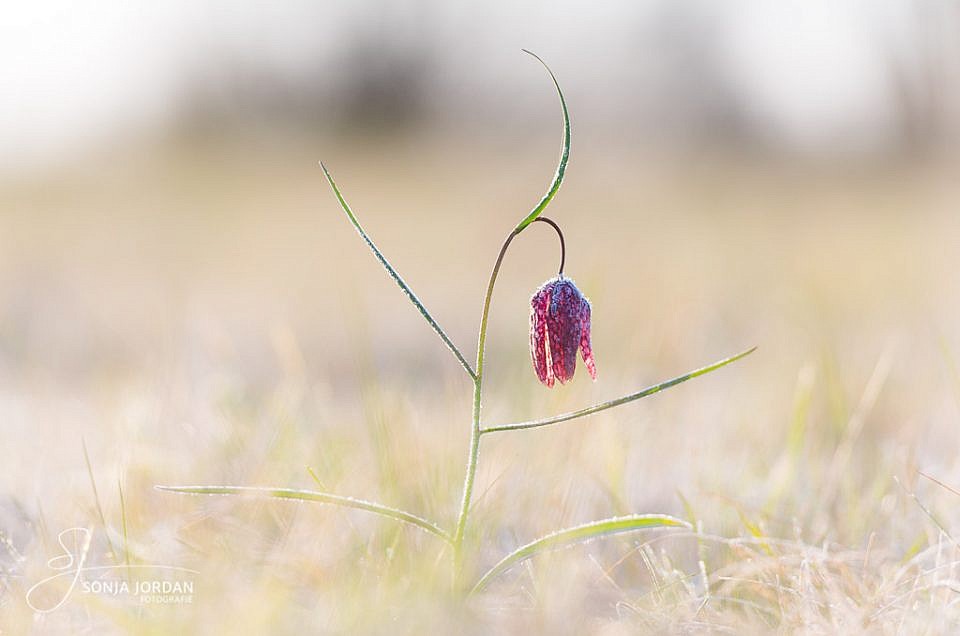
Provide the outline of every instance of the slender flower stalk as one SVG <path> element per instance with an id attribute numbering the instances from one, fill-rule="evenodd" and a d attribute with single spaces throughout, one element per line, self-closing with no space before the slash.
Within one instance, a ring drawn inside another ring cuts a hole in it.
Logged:
<path id="1" fill-rule="evenodd" d="M 473 490 L 478 462 L 481 424 L 482 390 L 486 335 L 491 301 L 498 274 L 509 245 L 522 229 L 512 230 L 502 245 L 490 277 L 484 299 L 479 331 L 474 383 L 474 391 L 472 413 L 472 422 L 466 471 L 460 510 L 453 538 L 454 558 L 454 580 L 458 580 L 462 558 L 462 546 Z"/>
<path id="2" fill-rule="evenodd" d="M 558 273 L 558 277 L 562 277 L 563 275 L 566 258 L 566 248 L 564 236 L 561 229 L 557 223 L 547 217 L 539 216 L 533 221 L 546 223 L 554 229 L 558 236 L 561 250 L 561 258 Z"/>
<path id="3" fill-rule="evenodd" d="M 570 141 L 570 122 L 566 103 L 558 82 L 552 71 L 542 59 L 531 51 L 524 49 L 524 51 L 539 61 L 547 71 L 554 83 L 561 105 L 564 128 L 562 147 L 557 170 L 550 186 L 541 200 L 521 222 L 514 228 L 503 242 L 490 277 L 484 299 L 478 338 L 477 358 L 474 370 L 474 389 L 471 432 L 467 464 L 460 510 L 454 534 L 454 580 L 459 577 L 462 556 L 461 552 L 478 464 L 481 429 L 482 391 L 485 346 L 490 305 L 496 280 L 506 252 L 514 238 L 539 217 L 558 191 L 562 183 L 569 157 Z M 560 271 L 562 272 L 565 259 L 565 247 L 562 234 L 556 224 L 551 222 L 561 239 L 561 260 Z"/>
<path id="4" fill-rule="evenodd" d="M 454 578 L 458 578 L 462 559 L 462 546 L 471 502 L 479 456 L 479 445 L 482 432 L 481 427 L 482 392 L 484 372 L 485 347 L 490 308 L 494 289 L 504 258 L 511 243 L 529 224 L 519 228 L 515 228 L 507 237 L 502 244 L 489 279 L 484 299 L 480 322 L 475 370 L 471 433 L 463 492 L 457 524 L 453 537 L 454 557 Z M 533 220 L 545 222 L 555 229 L 560 239 L 561 251 L 560 274 L 562 275 L 565 258 L 565 245 L 562 232 L 556 223 L 542 216 Z"/>

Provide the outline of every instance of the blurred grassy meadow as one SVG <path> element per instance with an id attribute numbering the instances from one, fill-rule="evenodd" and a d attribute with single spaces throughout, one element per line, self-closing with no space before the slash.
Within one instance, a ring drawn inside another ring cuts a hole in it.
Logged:
<path id="1" fill-rule="evenodd" d="M 365 228 L 459 347 L 472 361 L 484 288 L 502 239 L 543 193 L 555 166 L 560 124 L 554 97 L 545 83 L 530 98 L 543 115 L 531 129 L 497 134 L 469 118 L 453 131 L 440 121 L 387 130 L 285 128 L 196 130 L 99 147 L 74 160 L 0 181 L 0 633 L 290 633 L 300 629 L 330 633 L 951 633 L 960 625 L 960 508 L 957 424 L 960 413 L 960 232 L 956 157 L 901 154 L 853 161 L 780 155 L 716 145 L 652 150 L 576 117 L 585 92 L 569 94 L 574 138 L 567 180 L 545 214 L 562 225 L 567 241 L 567 273 L 592 300 L 597 383 L 581 369 L 572 383 L 547 390 L 536 381 L 528 356 L 529 294 L 557 270 L 556 236 L 535 224 L 513 243 L 496 285 L 487 344 L 484 421 L 491 424 L 541 417 L 621 396 L 757 345 L 757 352 L 728 367 L 633 404 L 556 426 L 483 437 L 465 567 L 479 575 L 512 549 L 554 530 L 613 515 L 662 512 L 689 521 L 694 529 L 641 531 L 539 555 L 508 572 L 467 602 L 451 595 L 449 553 L 435 536 L 365 513 L 315 503 L 160 493 L 155 485 L 221 484 L 318 489 L 404 508 L 451 528 L 457 518 L 469 433 L 472 384 L 346 221 L 316 162 L 323 159 Z M 57 544 L 60 531 L 78 527 L 92 531 L 88 565 L 163 564 L 196 570 L 196 595 L 191 603 L 153 605 L 75 590 L 61 609 L 39 614 L 24 599 L 69 546 Z M 583 69 L 553 64 L 562 82 Z"/>
<path id="2" fill-rule="evenodd" d="M 718 163 L 652 165 L 635 156 L 574 155 L 568 180 L 549 213 L 567 229 L 568 271 L 592 299 L 599 377 L 546 391 L 530 371 L 527 350 L 527 297 L 556 267 L 555 237 L 537 226 L 519 238 L 504 267 L 491 318 L 486 422 L 512 421 L 567 410 L 629 392 L 757 344 L 760 350 L 739 363 L 651 398 L 585 420 L 484 438 L 472 535 L 477 567 L 546 532 L 615 513 L 656 512 L 696 519 L 698 532 L 652 532 L 616 537 L 542 556 L 512 571 L 467 606 L 448 598 L 448 569 L 440 543 L 417 529 L 322 505 L 174 495 L 153 490 L 155 484 L 226 484 L 316 487 L 306 469 L 312 466 L 326 490 L 401 506 L 450 525 L 455 518 L 469 427 L 469 381 L 350 229 L 315 165 L 319 149 L 291 144 L 279 148 L 219 144 L 105 158 L 59 182 L 24 182 L 6 188 L 2 258 L 4 471 L 5 595 L 0 615 L 12 633 L 33 627 L 106 625 L 164 632 L 191 624 L 249 632 L 320 624 L 330 631 L 534 629 L 538 631 L 819 628 L 856 629 L 903 621 L 904 629 L 938 629 L 954 624 L 957 495 L 919 477 L 917 470 L 960 484 L 954 439 L 958 409 L 955 261 L 955 184 L 947 173 L 902 171 L 843 176 Z M 554 144 L 505 154 L 500 148 L 384 139 L 367 146 L 323 148 L 336 177 L 368 230 L 462 349 L 471 350 L 486 276 L 500 242 L 549 176 Z M 123 544 L 118 482 L 123 486 L 131 558 L 190 567 L 200 572 L 197 601 L 180 608 L 99 608 L 87 601 L 35 620 L 22 601 L 24 589 L 56 552 L 56 529 L 83 525 L 97 531 L 93 557 L 110 564 L 108 539 Z M 82 452 L 86 440 L 108 533 L 104 534 Z"/>

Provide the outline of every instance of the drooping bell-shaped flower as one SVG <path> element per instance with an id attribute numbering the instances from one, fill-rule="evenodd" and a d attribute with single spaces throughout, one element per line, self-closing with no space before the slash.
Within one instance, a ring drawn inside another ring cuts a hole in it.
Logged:
<path id="1" fill-rule="evenodd" d="M 555 378 L 563 384 L 574 376 L 577 353 L 579 348 L 590 376 L 595 380 L 597 376 L 590 340 L 591 318 L 591 305 L 571 280 L 561 275 L 546 282 L 535 292 L 531 300 L 530 331 L 531 358 L 539 380 L 548 387 L 553 387 Z"/>

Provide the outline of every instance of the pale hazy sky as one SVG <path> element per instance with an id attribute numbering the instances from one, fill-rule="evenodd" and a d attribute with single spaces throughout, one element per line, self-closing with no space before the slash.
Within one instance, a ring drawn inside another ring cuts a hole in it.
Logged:
<path id="1" fill-rule="evenodd" d="M 483 101 L 462 74 L 481 84 L 494 81 L 512 91 L 529 90 L 530 70 L 516 52 L 521 46 L 535 49 L 561 70 L 566 90 L 612 106 L 595 110 L 607 120 L 630 116 L 615 109 L 619 91 L 652 92 L 683 73 L 683 63 L 661 64 L 661 56 L 669 55 L 671 34 L 658 32 L 666 16 L 701 30 L 710 40 L 708 64 L 734 88 L 745 110 L 788 146 L 815 148 L 840 141 L 866 147 L 880 142 L 894 115 L 889 82 L 890 47 L 903 46 L 909 62 L 915 4 L 907 1 L 849 0 L 762 1 L 610 2 L 599 7 L 568 1 L 526 3 L 504 0 L 483 3 L 407 2 L 275 2 L 171 0 L 155 4 L 114 0 L 80 3 L 69 0 L 35 0 L 7 4 L 0 22 L 0 167 L 41 163 L 143 130 L 159 130 L 177 116 L 198 78 L 215 77 L 222 68 L 251 69 L 291 82 L 337 80 L 344 49 L 362 32 L 423 42 L 438 55 L 434 71 L 440 95 L 451 109 Z M 935 23 L 922 37 L 937 37 Z"/>

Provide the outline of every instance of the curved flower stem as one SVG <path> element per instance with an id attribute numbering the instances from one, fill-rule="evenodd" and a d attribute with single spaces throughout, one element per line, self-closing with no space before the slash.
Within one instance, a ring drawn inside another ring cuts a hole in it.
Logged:
<path id="1" fill-rule="evenodd" d="M 544 222 L 551 226 L 556 232 L 559 238 L 561 250 L 561 259 L 558 273 L 558 277 L 562 277 L 565 263 L 565 257 L 566 253 L 564 236 L 558 224 L 546 217 L 541 216 L 533 220 L 535 221 Z"/>

